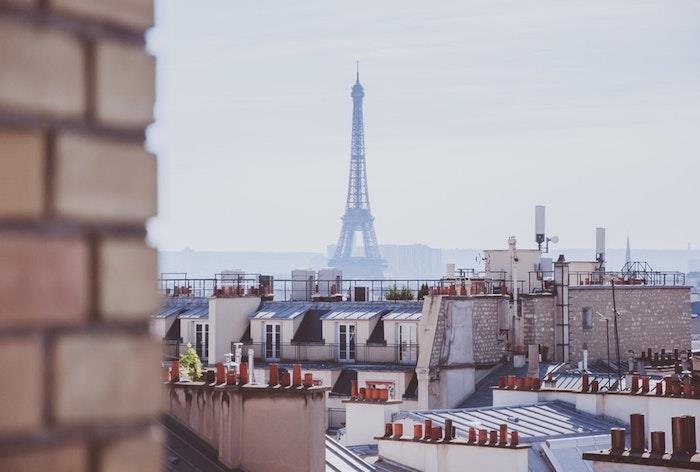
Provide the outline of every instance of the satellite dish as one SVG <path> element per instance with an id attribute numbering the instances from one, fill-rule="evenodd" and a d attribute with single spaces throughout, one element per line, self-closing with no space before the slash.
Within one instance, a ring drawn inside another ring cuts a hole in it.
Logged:
<path id="1" fill-rule="evenodd" d="M 551 239 L 551 241 L 552 243 L 557 244 L 559 241 L 559 237 L 557 236 L 553 236 Z"/>

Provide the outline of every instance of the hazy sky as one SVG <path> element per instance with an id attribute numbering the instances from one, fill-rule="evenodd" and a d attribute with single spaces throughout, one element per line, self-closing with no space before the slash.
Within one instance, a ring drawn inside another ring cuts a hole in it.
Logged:
<path id="1" fill-rule="evenodd" d="M 152 240 L 163 249 L 321 251 L 337 239 L 345 201 L 349 159 L 352 86 L 356 59 L 361 62 L 361 80 L 365 88 L 365 126 L 369 191 L 379 243 L 423 243 L 436 247 L 504 247 L 508 235 L 515 234 L 524 248 L 533 245 L 533 205 L 547 204 L 547 233 L 560 236 L 560 247 L 593 247 L 595 225 L 608 227 L 608 247 L 622 247 L 629 231 L 634 247 L 683 248 L 690 242 L 700 247 L 700 4 L 697 0 L 619 1 L 599 0 L 423 1 L 206 1 L 167 0 L 158 2 L 156 27 L 149 34 L 149 47 L 158 57 L 157 121 L 149 131 L 149 145 L 159 155 L 160 216 L 149 225 Z"/>

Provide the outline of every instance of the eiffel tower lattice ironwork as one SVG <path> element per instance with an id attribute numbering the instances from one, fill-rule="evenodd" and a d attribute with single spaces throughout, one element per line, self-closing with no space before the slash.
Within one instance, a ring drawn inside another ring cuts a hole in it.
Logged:
<path id="1" fill-rule="evenodd" d="M 353 86 L 351 95 L 353 103 L 351 157 L 346 207 L 342 222 L 341 230 L 334 256 L 329 262 L 331 266 L 342 270 L 344 278 L 355 278 L 382 279 L 385 262 L 381 257 L 374 227 L 374 219 L 371 213 L 368 191 L 366 169 L 363 117 L 363 104 L 364 90 L 359 80 L 359 67 L 355 82 Z M 364 255 L 353 255 L 355 236 L 358 232 L 362 236 Z"/>

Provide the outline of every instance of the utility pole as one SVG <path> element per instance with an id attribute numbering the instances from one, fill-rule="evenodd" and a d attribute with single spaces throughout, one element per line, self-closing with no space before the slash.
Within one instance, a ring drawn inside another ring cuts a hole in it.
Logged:
<path id="1" fill-rule="evenodd" d="M 620 353 L 619 337 L 618 324 L 618 313 L 616 307 L 615 288 L 615 284 L 614 279 L 611 279 L 612 296 L 613 302 L 614 326 L 614 330 L 616 346 L 616 358 L 617 366 L 618 386 L 618 390 L 621 386 L 621 378 Z"/>

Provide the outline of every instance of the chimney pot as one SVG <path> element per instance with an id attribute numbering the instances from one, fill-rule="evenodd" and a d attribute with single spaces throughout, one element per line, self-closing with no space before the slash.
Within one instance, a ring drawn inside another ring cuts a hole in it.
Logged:
<path id="1" fill-rule="evenodd" d="M 499 379 L 499 389 L 505 389 L 507 385 L 507 377 L 505 376 L 500 376 Z"/>
<path id="2" fill-rule="evenodd" d="M 498 431 L 494 430 L 490 430 L 489 433 L 489 445 L 493 446 L 497 444 L 498 442 Z"/>
<path id="3" fill-rule="evenodd" d="M 656 454 L 665 454 L 665 431 L 652 431 L 651 434 L 651 453 Z"/>
<path id="4" fill-rule="evenodd" d="M 470 426 L 468 433 L 468 443 L 475 443 L 477 439 L 477 433 L 475 428 L 471 427 Z"/>
<path id="5" fill-rule="evenodd" d="M 646 376 L 646 375 L 642 377 L 642 392 L 644 393 L 648 393 L 650 389 L 650 381 L 649 376 Z"/>
<path id="6" fill-rule="evenodd" d="M 230 371 L 226 372 L 226 385 L 236 385 L 236 383 L 237 377 L 235 372 L 233 371 Z"/>
<path id="7" fill-rule="evenodd" d="M 279 365 L 276 363 L 271 363 L 270 366 L 270 378 L 269 385 L 271 386 L 275 386 L 279 384 Z"/>
<path id="8" fill-rule="evenodd" d="M 301 365 L 299 364 L 293 364 L 293 370 L 292 385 L 293 387 L 297 387 L 301 386 L 302 382 L 301 369 Z"/>
<path id="9" fill-rule="evenodd" d="M 484 429 L 479 429 L 478 432 L 478 444 L 482 445 L 487 443 L 488 438 L 488 431 Z"/>
<path id="10" fill-rule="evenodd" d="M 311 373 L 305 373 L 304 376 L 303 386 L 306 388 L 309 388 L 313 386 L 313 374 Z"/>
<path id="11" fill-rule="evenodd" d="M 239 385 L 244 385 L 248 383 L 248 363 L 246 362 L 241 362 L 240 365 L 239 381 Z"/>
<path id="12" fill-rule="evenodd" d="M 517 446 L 519 443 L 519 432 L 517 431 L 511 431 L 511 441 L 510 445 L 513 446 Z"/>
<path id="13" fill-rule="evenodd" d="M 584 392 L 588 392 L 589 388 L 589 377 L 588 373 L 583 373 L 582 376 L 582 391 Z"/>
<path id="14" fill-rule="evenodd" d="M 611 452 L 621 453 L 625 448 L 625 429 L 621 428 L 611 428 Z"/>
<path id="15" fill-rule="evenodd" d="M 284 387 L 289 387 L 291 383 L 291 377 L 289 372 L 285 371 L 280 373 L 280 384 Z"/>
<path id="16" fill-rule="evenodd" d="M 351 399 L 356 400 L 358 397 L 358 381 L 356 380 L 351 380 Z"/>
<path id="17" fill-rule="evenodd" d="M 452 435 L 453 427 L 453 422 L 450 418 L 445 420 L 444 441 L 449 441 L 453 439 Z"/>
<path id="18" fill-rule="evenodd" d="M 215 383 L 218 384 L 224 384 L 226 381 L 226 375 L 225 368 L 223 362 L 217 362 L 216 365 L 216 370 Z"/>
<path id="19" fill-rule="evenodd" d="M 432 420 L 428 419 L 427 419 L 425 420 L 424 421 L 424 431 L 425 435 L 423 438 L 427 440 L 431 438 L 432 432 Z"/>
<path id="20" fill-rule="evenodd" d="M 403 435 L 403 423 L 394 423 L 394 439 L 398 439 L 402 437 Z"/>
<path id="21" fill-rule="evenodd" d="M 598 392 L 599 388 L 599 382 L 596 378 L 596 380 L 591 381 L 590 387 L 590 391 L 594 393 Z"/>
<path id="22" fill-rule="evenodd" d="M 179 362 L 180 361 L 176 360 L 171 363 L 170 369 L 170 373 L 169 378 L 171 382 L 179 382 L 180 378 L 180 373 Z"/>
<path id="23" fill-rule="evenodd" d="M 423 436 L 423 429 L 421 424 L 414 424 L 413 429 L 414 429 L 414 433 L 413 440 L 416 441 L 420 440 Z"/>
<path id="24" fill-rule="evenodd" d="M 431 430 L 431 440 L 433 441 L 437 441 L 441 439 L 442 439 L 442 427 L 433 427 Z"/>
<path id="25" fill-rule="evenodd" d="M 695 417 L 690 415 L 684 415 L 684 435 L 686 447 L 686 452 L 691 455 L 694 455 L 697 451 L 696 435 L 695 422 Z"/>
<path id="26" fill-rule="evenodd" d="M 672 435 L 672 450 L 673 454 L 686 454 L 685 426 L 685 422 L 683 417 L 677 416 L 679 417 L 672 417 L 671 431 Z"/>
<path id="27" fill-rule="evenodd" d="M 508 429 L 507 424 L 500 424 L 499 429 L 499 445 L 505 446 L 507 443 L 508 437 Z"/>
<path id="28" fill-rule="evenodd" d="M 384 438 L 389 438 L 393 436 L 393 424 L 391 423 L 385 423 L 385 427 Z"/>
<path id="29" fill-rule="evenodd" d="M 366 400 L 367 391 L 365 387 L 361 387 L 359 390 L 359 398 L 364 400 L 365 398 Z"/>
<path id="30" fill-rule="evenodd" d="M 636 413 L 630 415 L 631 443 L 631 452 L 638 453 L 643 453 L 645 449 L 645 436 L 644 415 Z"/>
<path id="31" fill-rule="evenodd" d="M 663 386 L 662 382 L 657 382 L 655 385 L 655 393 L 656 395 L 661 396 L 662 394 L 662 390 Z"/>
<path id="32" fill-rule="evenodd" d="M 631 377 L 631 393 L 635 394 L 638 392 L 639 388 L 639 377 L 637 373 L 633 373 Z"/>

